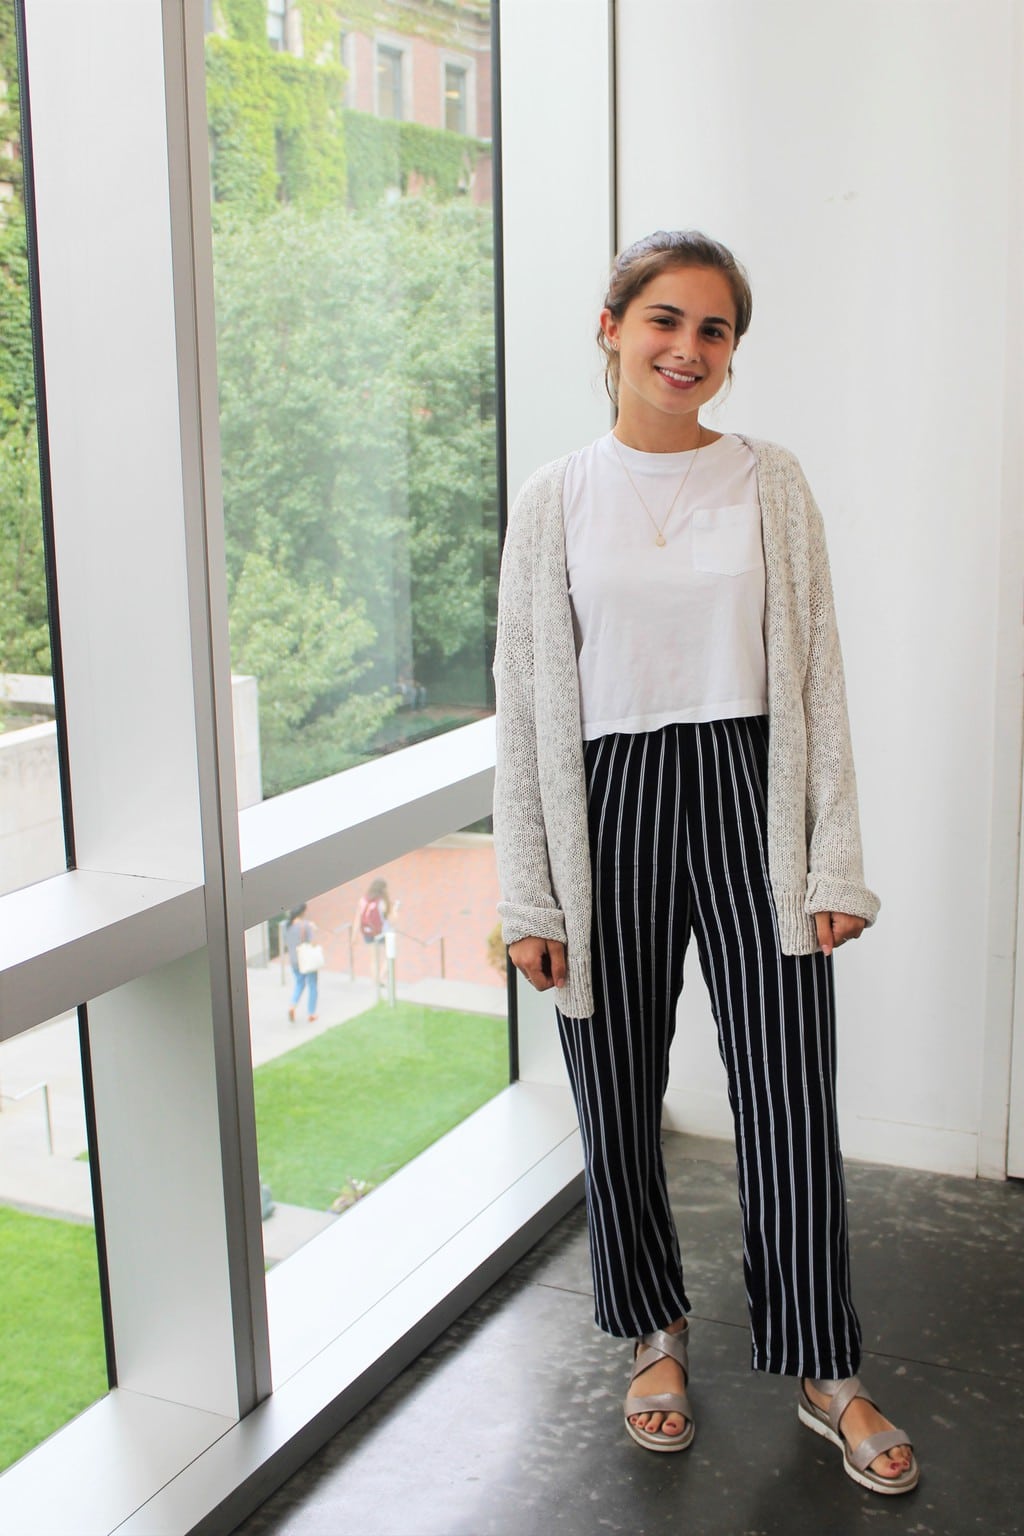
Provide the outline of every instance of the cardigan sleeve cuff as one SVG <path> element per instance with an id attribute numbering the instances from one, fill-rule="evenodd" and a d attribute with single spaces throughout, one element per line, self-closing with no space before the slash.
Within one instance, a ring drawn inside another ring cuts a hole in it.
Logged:
<path id="1" fill-rule="evenodd" d="M 873 924 L 880 907 L 879 898 L 863 884 L 819 872 L 811 872 L 808 877 L 804 910 L 811 915 L 820 912 L 837 912 L 863 918 L 869 927 Z"/>
<path id="2" fill-rule="evenodd" d="M 567 982 L 565 987 L 554 989 L 558 1008 L 564 1018 L 581 1019 L 590 1019 L 594 1013 L 594 1004 L 590 963 L 589 958 L 576 958 L 570 953 L 569 957 Z"/>
<path id="3" fill-rule="evenodd" d="M 783 953 L 790 956 L 813 954 L 819 947 L 814 919 L 804 909 L 804 899 L 800 893 L 775 893 L 774 897 L 778 921 L 780 943 Z"/>
<path id="4" fill-rule="evenodd" d="M 502 921 L 502 939 L 507 946 L 527 937 L 537 937 L 566 943 L 566 933 L 564 917 L 560 909 L 553 907 L 537 907 L 509 902 L 499 902 L 497 909 Z"/>

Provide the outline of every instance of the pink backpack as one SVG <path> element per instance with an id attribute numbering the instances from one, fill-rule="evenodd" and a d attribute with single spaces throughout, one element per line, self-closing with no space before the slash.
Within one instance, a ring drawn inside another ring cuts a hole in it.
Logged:
<path id="1" fill-rule="evenodd" d="M 380 936 L 383 931 L 383 914 L 379 898 L 372 897 L 365 904 L 360 921 L 362 936 L 369 942 Z"/>

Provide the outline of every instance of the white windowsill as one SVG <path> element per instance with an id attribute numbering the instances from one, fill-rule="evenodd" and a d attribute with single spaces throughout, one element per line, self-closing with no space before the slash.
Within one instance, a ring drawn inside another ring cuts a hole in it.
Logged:
<path id="1" fill-rule="evenodd" d="M 495 721 L 489 717 L 244 809 L 239 816 L 245 926 L 249 927 L 318 892 L 329 889 L 490 814 L 495 760 Z"/>
<path id="2" fill-rule="evenodd" d="M 244 810 L 239 817 L 246 927 L 250 927 L 292 905 L 490 814 L 495 754 L 494 719 L 489 717 Z M 202 947 L 206 941 L 204 891 L 201 885 L 82 869 L 56 875 L 0 897 L 0 1039 L 10 1037 Z"/>
<path id="3" fill-rule="evenodd" d="M 0 1039 L 8 1038 L 205 944 L 206 924 L 203 886 L 84 869 L 66 872 L 0 897 Z"/>
<path id="4" fill-rule="evenodd" d="M 276 1391 L 238 1424 L 177 1404 L 116 1390 L 0 1477 L 0 1530 L 33 1530 L 33 1536 L 91 1536 L 118 1528 L 126 1536 L 166 1536 L 230 1530 L 348 1420 L 577 1201 L 582 1192 L 581 1156 L 575 1112 L 568 1089 L 519 1083 L 500 1093 L 267 1278 Z M 438 1190 L 447 1196 L 438 1210 Z"/>
<path id="5" fill-rule="evenodd" d="M 0 1476 L 0 1529 L 14 1536 L 108 1536 L 142 1502 L 231 1428 L 232 1420 L 196 1409 L 120 1389 L 107 1395 Z"/>

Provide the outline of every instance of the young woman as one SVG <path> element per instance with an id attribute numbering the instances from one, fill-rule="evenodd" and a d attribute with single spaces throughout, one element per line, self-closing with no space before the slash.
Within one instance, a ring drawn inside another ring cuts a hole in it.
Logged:
<path id="1" fill-rule="evenodd" d="M 844 1179 L 836 1129 L 832 952 L 873 922 L 880 902 L 865 885 L 842 667 L 821 518 L 795 457 L 777 446 L 707 429 L 698 417 L 731 378 L 734 350 L 751 322 L 751 293 L 743 270 L 726 248 L 697 232 L 659 232 L 626 249 L 615 262 L 598 335 L 617 418 L 612 433 L 533 474 L 516 500 L 503 554 L 495 667 L 498 741 L 494 818 L 504 938 L 514 963 L 538 990 L 555 989 L 557 1023 L 580 1119 L 597 1326 L 636 1342 L 624 1421 L 631 1437 L 656 1452 L 685 1450 L 695 1430 L 687 1395 L 686 1292 L 661 1155 L 661 1114 L 686 947 L 692 931 L 712 1005 L 734 1113 L 753 1368 L 798 1376 L 800 1420 L 843 1450 L 845 1471 L 862 1485 L 889 1495 L 915 1487 L 919 1471 L 906 1435 L 883 1418 L 857 1379 L 861 1332 L 850 1294 Z"/>
<path id="2" fill-rule="evenodd" d="M 308 987 L 307 1000 L 308 1022 L 316 1022 L 317 1016 L 319 975 L 317 970 L 302 972 L 299 967 L 298 949 L 301 944 L 313 944 L 315 936 L 314 924 L 304 916 L 308 906 L 303 903 L 290 912 L 284 932 L 284 939 L 293 975 L 293 991 L 288 1013 L 289 1021 L 295 1022 L 297 1009 L 303 993 Z"/>

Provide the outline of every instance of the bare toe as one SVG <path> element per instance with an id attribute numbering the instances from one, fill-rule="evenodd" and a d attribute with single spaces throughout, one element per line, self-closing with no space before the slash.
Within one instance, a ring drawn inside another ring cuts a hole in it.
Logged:
<path id="1" fill-rule="evenodd" d="M 871 1463 L 871 1470 L 877 1475 L 888 1478 L 894 1478 L 898 1477 L 907 1471 L 911 1464 L 911 1452 L 909 1446 L 899 1446 L 888 1452 L 882 1454 Z"/>

